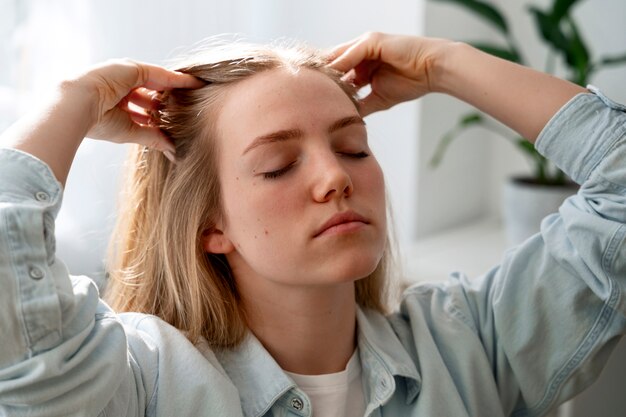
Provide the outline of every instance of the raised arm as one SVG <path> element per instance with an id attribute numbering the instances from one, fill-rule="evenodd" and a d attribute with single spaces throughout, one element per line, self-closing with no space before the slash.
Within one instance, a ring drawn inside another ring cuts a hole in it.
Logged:
<path id="1" fill-rule="evenodd" d="M 414 328 L 412 342 L 418 351 L 430 337 L 453 373 L 469 415 L 506 415 L 541 416 L 590 385 L 600 372 L 611 350 L 626 331 L 626 187 L 626 107 L 612 101 L 598 91 L 589 91 L 565 81 L 492 57 L 463 44 L 435 39 L 369 34 L 336 48 L 331 57 L 331 65 L 343 71 L 358 86 L 371 85 L 372 93 L 361 100 L 361 112 L 368 114 L 431 92 L 443 92 L 463 100 L 499 119 L 536 144 L 537 150 L 552 161 L 581 186 L 577 194 L 567 199 L 558 211 L 542 220 L 540 233 L 505 253 L 501 263 L 480 277 L 471 280 L 456 272 L 446 284 L 418 285 L 407 291 L 401 309 L 403 321 Z M 422 362 L 423 381 L 442 380 L 442 365 Z M 423 383 L 420 396 L 437 395 L 440 385 Z"/>
<path id="2" fill-rule="evenodd" d="M 74 79 L 61 84 L 53 98 L 4 133 L 0 144 L 0 416 L 76 416 L 95 415 L 142 416 L 151 399 L 156 381 L 158 357 L 140 337 L 129 335 L 118 318 L 100 299 L 95 284 L 84 277 L 70 277 L 63 263 L 55 257 L 54 219 L 61 206 L 62 189 L 76 150 L 85 135 L 120 142 L 134 142 L 160 150 L 172 149 L 172 144 L 155 128 L 149 126 L 150 120 L 146 113 L 156 107 L 155 91 L 175 87 L 193 87 L 199 83 L 195 78 L 174 73 L 158 67 L 126 61 L 113 61 L 97 67 Z M 130 110 L 129 101 L 138 106 L 138 110 Z M 137 361 L 144 361 L 148 366 L 140 367 Z M 134 355 L 128 350 L 134 346 Z"/>
<path id="3" fill-rule="evenodd" d="M 573 96 L 586 90 L 574 84 L 492 56 L 475 49 L 466 44 L 446 40 L 382 34 L 378 33 L 368 33 L 354 40 L 338 46 L 331 53 L 331 66 L 344 72 L 359 87 L 370 84 L 372 92 L 362 100 L 361 109 L 365 115 L 432 92 L 446 93 L 462 100 L 491 115 L 533 142 L 551 117 Z"/>
<path id="4" fill-rule="evenodd" d="M 57 179 L 64 184 L 77 149 L 85 136 L 122 143 L 129 142 L 141 144 L 160 151 L 169 151 L 166 155 L 171 159 L 175 153 L 175 148 L 158 128 L 152 127 L 149 113 L 158 106 L 158 92 L 173 88 L 187 88 L 200 87 L 203 83 L 191 76 L 170 71 L 157 66 L 126 60 L 116 60 L 102 64 L 73 79 L 61 83 L 51 98 L 37 109 L 16 123 L 0 136 L 0 146 L 17 149 L 32 154 L 50 166 Z"/>

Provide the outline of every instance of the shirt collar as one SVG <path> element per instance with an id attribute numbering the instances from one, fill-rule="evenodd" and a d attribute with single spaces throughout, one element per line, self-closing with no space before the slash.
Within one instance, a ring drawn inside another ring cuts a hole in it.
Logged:
<path id="1" fill-rule="evenodd" d="M 406 383 L 406 403 L 409 404 L 415 400 L 421 388 L 421 378 L 415 364 L 416 362 L 409 354 L 386 317 L 375 310 L 357 308 L 358 340 L 364 376 L 368 380 L 365 385 L 370 404 L 375 397 L 383 405 L 393 394 L 395 390 L 395 381 L 394 377 L 398 377 Z"/>
<path id="2" fill-rule="evenodd" d="M 369 402 L 378 402 L 383 405 L 395 392 L 395 377 L 400 377 L 406 383 L 407 403 L 413 402 L 420 390 L 421 380 L 414 361 L 400 342 L 398 337 L 385 317 L 376 311 L 359 308 L 357 309 L 358 337 L 363 376 L 366 382 L 365 387 Z M 263 415 L 286 393 L 296 387 L 295 383 L 290 379 L 252 333 L 248 332 L 246 338 L 234 349 L 216 350 L 215 355 L 239 392 L 243 414 L 247 417 L 258 417 Z"/>
<path id="3" fill-rule="evenodd" d="M 255 417 L 264 415 L 283 394 L 295 387 L 294 383 L 282 370 L 276 362 L 252 333 L 248 332 L 246 338 L 234 349 L 215 351 L 216 356 L 239 392 L 243 414 L 247 417 Z"/>

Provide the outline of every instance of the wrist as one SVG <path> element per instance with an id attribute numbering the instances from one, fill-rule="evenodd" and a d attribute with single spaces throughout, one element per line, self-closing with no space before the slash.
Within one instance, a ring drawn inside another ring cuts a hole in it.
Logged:
<path id="1" fill-rule="evenodd" d="M 442 93 L 457 97 L 458 87 L 462 87 L 463 83 L 462 79 L 464 72 L 471 60 L 469 56 L 475 49 L 463 42 L 452 41 L 444 44 L 437 49 L 431 60 L 429 72 L 429 81 L 432 92 Z"/>
<path id="2" fill-rule="evenodd" d="M 55 93 L 55 107 L 59 107 L 65 119 L 74 123 L 76 130 L 84 136 L 98 120 L 97 113 L 98 101 L 98 90 L 95 85 L 84 79 L 85 77 L 70 79 L 62 81 L 57 87 Z"/>

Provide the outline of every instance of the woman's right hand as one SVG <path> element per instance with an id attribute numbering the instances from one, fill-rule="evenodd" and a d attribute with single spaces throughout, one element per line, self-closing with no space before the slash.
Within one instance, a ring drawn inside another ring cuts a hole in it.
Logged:
<path id="1" fill-rule="evenodd" d="M 44 102 L 40 107 L 18 121 L 3 133 L 0 145 L 20 150 L 31 154 L 48 164 L 59 181 L 64 185 L 76 151 L 85 136 L 120 143 L 135 143 L 163 152 L 170 159 L 174 159 L 175 147 L 153 123 L 150 113 L 157 108 L 160 91 L 176 88 L 199 88 L 205 83 L 192 76 L 175 72 L 153 65 L 126 60 L 115 60 L 103 63 L 72 79 L 61 83 L 51 100 Z"/>
<path id="2" fill-rule="evenodd" d="M 198 88 L 205 84 L 192 76 L 168 70 L 158 66 L 127 60 L 112 60 L 95 67 L 69 84 L 75 83 L 92 97 L 90 110 L 92 125 L 86 135 L 91 138 L 121 143 L 131 142 L 143 145 L 156 150 L 175 152 L 174 146 L 154 124 L 150 114 L 158 108 L 160 92 L 174 88 Z"/>
<path id="3" fill-rule="evenodd" d="M 378 111 L 387 109 L 402 102 L 418 98 L 436 89 L 434 76 L 435 60 L 442 56 L 446 46 L 452 43 L 448 40 L 376 33 L 367 33 L 353 40 L 337 46 L 331 51 L 329 57 L 331 67 L 346 73 L 345 78 L 359 88 L 370 84 L 371 92 L 360 101 L 360 111 L 362 116 Z"/>

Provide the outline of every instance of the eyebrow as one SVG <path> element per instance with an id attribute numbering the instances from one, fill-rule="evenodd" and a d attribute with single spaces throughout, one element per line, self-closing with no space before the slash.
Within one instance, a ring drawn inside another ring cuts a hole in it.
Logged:
<path id="1" fill-rule="evenodd" d="M 300 139 L 305 135 L 301 129 L 285 129 L 256 137 L 249 146 L 247 146 L 242 155 L 259 146 L 271 143 L 285 141 L 293 139 Z M 348 116 L 340 119 L 331 124 L 328 129 L 328 133 L 332 133 L 348 126 L 356 124 L 365 126 L 365 121 L 359 116 Z"/>

